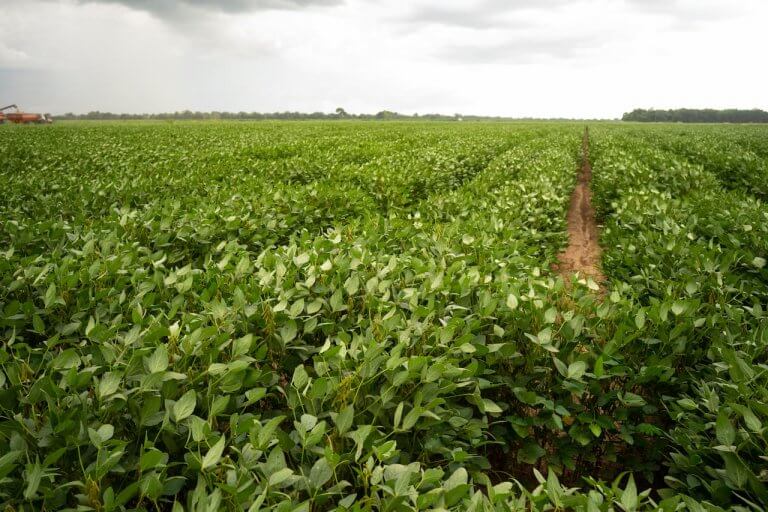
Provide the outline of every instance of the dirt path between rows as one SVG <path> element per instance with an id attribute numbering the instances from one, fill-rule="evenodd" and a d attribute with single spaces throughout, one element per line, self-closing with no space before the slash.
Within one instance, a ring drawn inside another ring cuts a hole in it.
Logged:
<path id="1" fill-rule="evenodd" d="M 567 217 L 569 243 L 567 249 L 558 256 L 557 272 L 569 283 L 573 273 L 577 273 L 581 279 L 591 277 L 600 287 L 600 293 L 602 293 L 605 279 L 600 267 L 601 249 L 599 245 L 599 233 L 591 200 L 592 195 L 590 185 L 592 171 L 589 159 L 589 131 L 586 127 L 582 143 L 582 161 L 577 183 L 572 195 Z"/>

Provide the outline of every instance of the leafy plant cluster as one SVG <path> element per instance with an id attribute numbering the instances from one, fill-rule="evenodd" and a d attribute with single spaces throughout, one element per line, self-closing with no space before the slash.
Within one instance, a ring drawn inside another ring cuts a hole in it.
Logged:
<path id="1" fill-rule="evenodd" d="M 685 157 L 661 148 L 678 148 L 684 136 L 662 128 L 644 132 L 596 130 L 592 146 L 595 199 L 605 221 L 603 265 L 616 287 L 620 284 L 633 298 L 636 327 L 642 327 L 642 336 L 625 340 L 621 347 L 622 357 L 644 360 L 641 370 L 654 378 L 642 391 L 664 412 L 663 425 L 669 457 L 664 482 L 669 488 L 663 494 L 680 493 L 702 500 L 710 507 L 717 506 L 761 510 L 767 502 L 768 464 L 765 459 L 767 415 L 765 354 L 768 335 L 765 308 L 768 297 L 766 258 L 768 251 L 768 207 L 745 188 L 728 186 L 727 169 L 711 172 L 711 164 L 699 165 L 710 154 L 703 149 L 693 164 L 689 155 L 715 133 L 703 133 L 691 138 Z"/>
<path id="2" fill-rule="evenodd" d="M 722 186 L 727 189 L 741 191 L 759 198 L 765 201 L 768 196 L 768 130 L 763 127 L 711 127 L 691 129 L 684 127 L 666 126 L 668 127 L 640 130 L 634 133 L 649 144 L 685 158 L 689 162 L 699 165 L 716 177 Z"/>

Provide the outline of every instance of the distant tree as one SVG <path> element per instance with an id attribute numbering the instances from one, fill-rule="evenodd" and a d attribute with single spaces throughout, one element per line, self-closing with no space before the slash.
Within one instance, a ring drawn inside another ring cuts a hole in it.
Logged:
<path id="1" fill-rule="evenodd" d="M 340 107 L 337 107 L 335 111 L 336 115 L 339 117 L 347 117 L 348 115 L 344 108 Z"/>

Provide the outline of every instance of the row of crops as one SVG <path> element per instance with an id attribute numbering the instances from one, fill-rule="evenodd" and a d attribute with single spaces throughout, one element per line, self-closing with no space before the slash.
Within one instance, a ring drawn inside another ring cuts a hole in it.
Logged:
<path id="1" fill-rule="evenodd" d="M 762 139 L 749 130 L 592 127 L 593 195 L 603 226 L 605 297 L 590 279 L 567 284 L 551 269 L 566 241 L 565 216 L 580 159 L 582 126 L 566 124 L 349 123 L 75 124 L 0 132 L 0 337 L 0 500 L 10 510 L 511 510 L 760 509 L 768 502 L 765 422 L 768 418 L 765 372 L 768 218 L 758 173 L 724 169 L 713 140 L 745 153 L 731 162 L 767 162 Z"/>
<path id="2" fill-rule="evenodd" d="M 720 135 L 721 131 L 685 133 L 669 129 L 638 131 L 597 130 L 592 145 L 596 207 L 605 220 L 602 239 L 605 248 L 603 268 L 626 299 L 624 334 L 607 345 L 619 354 L 618 361 L 633 368 L 637 388 L 651 408 L 664 435 L 657 441 L 663 452 L 661 495 L 683 494 L 702 501 L 705 510 L 715 506 L 762 510 L 768 501 L 765 425 L 768 416 L 765 373 L 765 349 L 768 342 L 768 326 L 764 310 L 768 297 L 768 272 L 765 268 L 768 249 L 768 211 L 757 190 L 762 183 L 758 175 L 740 174 L 741 167 L 723 167 L 727 161 L 719 154 L 715 163 L 701 141 Z M 684 137 L 689 137 L 686 150 L 676 151 Z M 729 162 L 744 161 L 737 149 Z M 738 133 L 727 134 L 738 141 Z"/>

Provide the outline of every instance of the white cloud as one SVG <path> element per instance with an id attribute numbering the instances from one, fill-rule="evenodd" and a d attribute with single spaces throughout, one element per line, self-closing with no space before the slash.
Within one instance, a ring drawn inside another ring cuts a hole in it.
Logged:
<path id="1" fill-rule="evenodd" d="M 54 112 L 100 110 L 134 112 L 182 110 L 330 111 L 340 105 L 351 111 L 453 112 L 519 116 L 616 117 L 635 107 L 768 107 L 764 86 L 768 73 L 761 64 L 768 40 L 760 22 L 768 16 L 768 5 L 759 0 L 723 1 L 557 0 L 393 1 L 385 3 L 371 0 L 236 0 L 224 3 L 207 0 L 7 0 L 0 23 L 0 98 L 29 108 Z"/>

